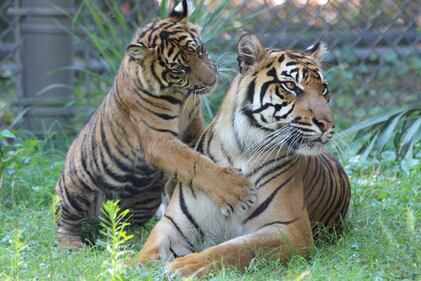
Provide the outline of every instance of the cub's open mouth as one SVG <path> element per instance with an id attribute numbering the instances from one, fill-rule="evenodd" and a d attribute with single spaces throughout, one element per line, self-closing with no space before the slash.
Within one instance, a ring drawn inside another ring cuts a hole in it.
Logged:
<path id="1" fill-rule="evenodd" d="M 204 86 L 195 88 L 190 91 L 190 94 L 199 95 L 206 95 L 208 94 L 214 89 L 215 85 L 211 85 L 213 86 Z"/>
<path id="2" fill-rule="evenodd" d="M 324 145 L 329 142 L 329 139 L 324 139 L 321 137 L 318 138 L 313 140 L 310 140 L 306 142 L 306 143 L 310 145 L 315 145 L 320 144 Z"/>
<path id="3" fill-rule="evenodd" d="M 195 89 L 191 91 L 191 94 L 198 95 L 205 95 L 209 93 L 210 91 L 211 90 L 205 87 L 203 87 L 201 88 Z"/>

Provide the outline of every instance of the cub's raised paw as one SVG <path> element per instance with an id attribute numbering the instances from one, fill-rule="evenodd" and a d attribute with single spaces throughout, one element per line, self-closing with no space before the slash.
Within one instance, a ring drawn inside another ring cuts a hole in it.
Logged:
<path id="1" fill-rule="evenodd" d="M 167 264 L 166 269 L 165 267 L 165 272 L 168 277 L 172 279 L 180 279 L 184 278 L 189 277 L 203 278 L 210 270 L 211 264 L 209 260 L 205 257 L 203 257 L 201 253 L 194 253 L 186 256 L 178 258 L 171 262 Z"/>
<path id="2" fill-rule="evenodd" d="M 215 177 L 214 183 L 218 185 L 213 191 L 213 196 L 217 205 L 220 209 L 223 215 L 230 216 L 233 212 L 240 214 L 246 212 L 250 206 L 254 205 L 257 199 L 256 193 L 248 179 L 240 175 L 232 169 L 228 168 L 223 168 L 220 177 Z"/>

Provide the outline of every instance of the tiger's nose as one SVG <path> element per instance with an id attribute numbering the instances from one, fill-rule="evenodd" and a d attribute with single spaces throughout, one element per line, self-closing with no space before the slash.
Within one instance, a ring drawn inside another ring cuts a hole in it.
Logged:
<path id="1" fill-rule="evenodd" d="M 202 81 L 204 85 L 208 86 L 212 86 L 216 84 L 217 78 L 217 76 L 216 76 L 211 79 L 206 80 L 208 81 Z"/>
<path id="2" fill-rule="evenodd" d="M 323 132 L 325 132 L 332 128 L 334 125 L 334 121 L 332 120 L 323 119 L 319 119 L 313 118 L 313 121 L 318 128 Z"/>
<path id="3" fill-rule="evenodd" d="M 200 81 L 203 85 L 208 86 L 214 86 L 216 84 L 217 80 L 217 75 L 215 74 L 210 74 L 208 77 L 200 79 Z"/>

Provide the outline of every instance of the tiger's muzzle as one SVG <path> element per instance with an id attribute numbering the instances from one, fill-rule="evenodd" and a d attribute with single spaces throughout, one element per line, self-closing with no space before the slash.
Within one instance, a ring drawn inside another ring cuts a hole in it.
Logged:
<path id="1" fill-rule="evenodd" d="M 194 57 L 191 62 L 192 67 L 191 68 L 191 84 L 193 85 L 190 91 L 190 94 L 196 94 L 201 95 L 210 93 L 215 87 L 217 83 L 218 74 L 218 70 L 215 64 L 208 58 L 201 59 Z"/>

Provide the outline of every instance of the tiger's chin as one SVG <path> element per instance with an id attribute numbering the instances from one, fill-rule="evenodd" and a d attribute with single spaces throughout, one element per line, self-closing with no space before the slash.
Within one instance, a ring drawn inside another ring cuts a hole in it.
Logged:
<path id="1" fill-rule="evenodd" d="M 316 156 L 321 154 L 325 149 L 324 145 L 319 141 L 312 141 L 314 142 L 309 142 L 301 144 L 296 150 L 295 149 L 296 154 L 304 156 Z"/>

